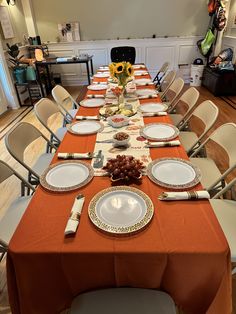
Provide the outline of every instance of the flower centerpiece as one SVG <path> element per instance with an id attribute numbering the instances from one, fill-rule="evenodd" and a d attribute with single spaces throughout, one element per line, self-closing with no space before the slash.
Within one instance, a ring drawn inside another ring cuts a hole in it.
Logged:
<path id="1" fill-rule="evenodd" d="M 110 75 L 114 82 L 115 81 L 118 85 L 118 87 L 113 89 L 114 94 L 118 97 L 119 104 L 120 103 L 121 103 L 123 99 L 123 97 L 127 83 L 131 80 L 131 76 L 133 75 L 133 70 L 132 65 L 128 62 L 127 62 L 123 61 L 125 62 L 111 63 L 109 66 Z"/>

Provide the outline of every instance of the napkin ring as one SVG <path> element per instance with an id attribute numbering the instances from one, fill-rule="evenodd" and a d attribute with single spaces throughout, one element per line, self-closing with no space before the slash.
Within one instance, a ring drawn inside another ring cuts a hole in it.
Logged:
<path id="1" fill-rule="evenodd" d="M 72 220 L 79 221 L 80 215 L 80 213 L 76 212 L 71 212 L 69 219 Z"/>
<path id="2" fill-rule="evenodd" d="M 186 192 L 188 193 L 188 199 L 194 200 L 198 199 L 198 196 L 196 192 L 195 191 Z"/>

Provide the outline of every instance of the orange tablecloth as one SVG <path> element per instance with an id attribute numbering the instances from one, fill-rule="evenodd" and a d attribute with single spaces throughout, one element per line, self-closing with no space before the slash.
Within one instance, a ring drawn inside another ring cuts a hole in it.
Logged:
<path id="1" fill-rule="evenodd" d="M 101 190 L 111 186 L 109 178 L 105 177 L 94 177 L 91 183 L 79 190 L 65 193 L 50 193 L 39 186 L 10 243 L 7 261 L 7 269 L 9 296 L 13 314 L 49 314 L 58 313 L 63 309 L 69 306 L 73 298 L 78 294 L 85 291 L 107 287 L 115 287 L 126 286 L 160 289 L 168 292 L 173 298 L 178 306 L 187 314 L 231 314 L 231 293 L 230 254 L 228 245 L 211 207 L 208 200 L 190 201 L 162 202 L 156 198 L 164 189 L 151 182 L 147 177 L 143 178 L 141 185 L 131 185 L 147 193 L 152 200 L 155 208 L 155 214 L 150 224 L 143 232 L 127 237 L 116 237 L 104 234 L 97 230 L 90 222 L 88 216 L 88 205 L 92 197 Z M 86 198 L 79 227 L 75 236 L 70 238 L 64 238 L 64 231 L 74 199 L 78 192 L 83 193 Z M 69 151 L 84 152 L 93 150 L 96 135 L 84 136 L 78 136 L 67 133 L 58 151 L 64 152 Z M 171 156 L 188 159 L 182 146 L 178 147 L 168 147 L 150 150 L 152 159 Z M 83 115 L 93 115 L 98 112 L 98 108 L 80 108 L 79 113 Z M 145 124 L 156 121 L 170 122 L 169 116 L 164 117 L 145 118 Z M 52 162 L 59 161 L 56 156 Z M 143 99 L 141 103 L 149 101 Z M 196 188 L 201 188 L 200 183 Z"/>

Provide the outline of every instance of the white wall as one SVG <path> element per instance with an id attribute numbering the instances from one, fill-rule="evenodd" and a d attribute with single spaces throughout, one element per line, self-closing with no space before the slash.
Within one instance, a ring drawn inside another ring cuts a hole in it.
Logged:
<path id="1" fill-rule="evenodd" d="M 122 38 L 151 38 L 154 33 L 157 37 L 172 36 L 193 36 L 205 34 L 209 19 L 206 0 L 129 0 L 110 1 L 106 0 L 70 0 L 66 1 L 50 0 L 32 0 L 34 10 L 39 34 L 44 41 L 48 41 L 55 42 L 58 35 L 57 24 L 63 22 L 71 22 L 80 21 L 81 36 L 81 40 L 117 39 L 117 37 Z"/>

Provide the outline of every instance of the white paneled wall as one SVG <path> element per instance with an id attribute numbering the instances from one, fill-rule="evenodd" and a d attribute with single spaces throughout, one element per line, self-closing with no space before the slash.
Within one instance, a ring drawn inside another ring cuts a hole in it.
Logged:
<path id="1" fill-rule="evenodd" d="M 52 55 L 60 57 L 77 55 L 86 53 L 93 56 L 94 71 L 96 71 L 99 66 L 110 63 L 110 52 L 112 47 L 119 46 L 134 46 L 136 49 L 136 63 L 140 62 L 145 63 L 152 76 L 155 76 L 158 70 L 165 61 L 169 61 L 171 70 L 172 69 L 178 70 L 178 66 L 181 64 L 191 64 L 196 57 L 201 57 L 197 49 L 196 42 L 201 38 L 197 37 L 176 37 L 172 38 L 167 38 L 120 40 L 111 40 L 85 41 L 70 43 L 52 43 L 48 45 L 51 56 Z M 54 67 L 53 72 L 61 73 L 63 84 L 66 85 L 87 84 L 86 68 L 84 64 L 79 64 L 77 65 L 58 65 Z"/>

